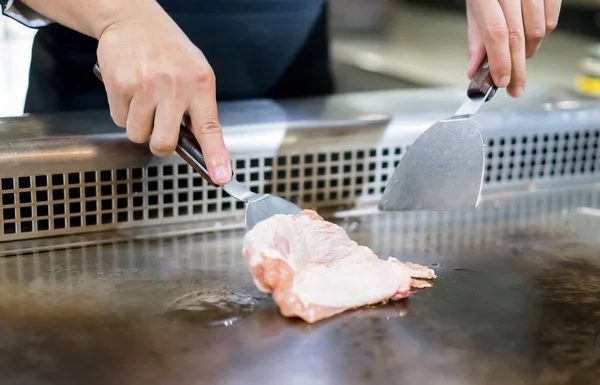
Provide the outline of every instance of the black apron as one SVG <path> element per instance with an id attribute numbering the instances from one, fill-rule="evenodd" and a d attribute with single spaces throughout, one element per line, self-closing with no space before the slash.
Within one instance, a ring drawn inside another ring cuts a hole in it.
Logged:
<path id="1" fill-rule="evenodd" d="M 333 88 L 328 45 L 326 0 L 162 0 L 161 5 L 207 58 L 217 77 L 217 100 L 236 100 L 254 98 L 278 98 L 312 96 L 331 93 Z M 41 28 L 34 38 L 28 89 L 25 105 L 25 113 L 41 113 L 109 108 L 103 84 L 93 75 L 92 69 L 96 59 L 97 41 L 57 24 Z"/>

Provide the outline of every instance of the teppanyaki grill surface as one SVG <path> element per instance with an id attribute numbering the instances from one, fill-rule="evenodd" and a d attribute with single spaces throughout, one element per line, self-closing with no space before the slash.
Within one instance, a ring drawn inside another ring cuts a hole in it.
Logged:
<path id="1" fill-rule="evenodd" d="M 314 325 L 281 317 L 270 298 L 257 292 L 239 254 L 243 232 L 233 232 L 188 236 L 175 239 L 148 240 L 0 259 L 0 384 L 65 385 L 200 384 L 486 384 L 596 384 L 600 369 L 600 245 L 596 242 L 600 221 L 574 209 L 512 221 L 503 217 L 463 225 L 451 221 L 439 226 L 410 224 L 396 216 L 365 217 L 345 222 L 354 238 L 384 256 L 390 255 L 432 266 L 439 275 L 432 288 L 414 293 L 408 300 L 349 312 Z"/>

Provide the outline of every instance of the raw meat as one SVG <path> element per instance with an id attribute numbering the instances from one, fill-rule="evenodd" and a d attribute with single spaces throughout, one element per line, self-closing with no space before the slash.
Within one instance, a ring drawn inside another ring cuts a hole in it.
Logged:
<path id="1" fill-rule="evenodd" d="M 402 299 L 408 296 L 411 288 L 425 288 L 431 285 L 422 279 L 435 279 L 434 271 L 422 265 L 401 262 L 394 258 L 380 259 L 370 249 L 351 240 L 342 227 L 326 221 L 314 211 L 305 210 L 297 215 L 276 215 L 259 223 L 245 236 L 243 248 L 245 261 L 249 266 L 256 285 L 262 292 L 271 293 L 282 314 L 287 317 L 300 317 L 310 324 L 350 309 L 385 301 Z"/>

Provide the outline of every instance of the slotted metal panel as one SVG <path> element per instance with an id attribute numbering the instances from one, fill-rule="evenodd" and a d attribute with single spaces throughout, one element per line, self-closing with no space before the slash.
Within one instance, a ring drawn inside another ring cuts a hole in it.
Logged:
<path id="1" fill-rule="evenodd" d="M 525 180 L 595 174 L 599 166 L 597 157 L 600 134 L 600 130 L 596 129 L 590 130 L 567 129 L 556 132 L 548 132 L 536 134 L 502 135 L 488 139 L 488 147 L 485 183 L 507 183 L 517 180 Z"/>
<path id="2" fill-rule="evenodd" d="M 126 146 L 126 137 L 105 118 L 66 115 L 58 120 L 32 117 L 0 121 L 0 143 L 0 238 L 4 241 L 194 221 L 202 222 L 205 230 L 217 229 L 221 220 L 229 217 L 241 222 L 244 206 L 220 190 L 210 186 L 177 156 L 165 159 L 151 159 L 144 148 Z M 257 192 L 275 194 L 310 208 L 335 210 L 372 205 L 377 201 L 394 169 L 413 140 L 435 120 L 450 115 L 463 98 L 463 92 L 395 91 L 341 96 L 275 105 L 274 110 L 267 109 L 258 114 L 254 105 L 237 104 L 222 114 L 237 179 Z M 593 103 L 566 104 L 543 95 L 535 98 L 521 110 L 507 107 L 511 101 L 500 100 L 486 107 L 477 118 L 488 146 L 484 192 L 546 180 L 595 180 L 600 169 L 598 154 L 600 108 Z M 75 121 L 80 130 L 88 124 L 96 127 L 88 137 L 64 128 Z M 419 100 L 433 100 L 439 111 L 419 105 Z M 16 133 L 17 128 L 27 133 Z"/>
<path id="3" fill-rule="evenodd" d="M 166 220 L 218 218 L 234 212 L 243 213 L 244 204 L 233 199 L 221 190 L 211 187 L 185 163 L 177 163 L 146 167 L 28 176 L 1 179 L 2 195 L 2 234 L 7 237 L 27 234 L 38 235 L 42 232 L 75 232 L 84 228 L 108 228 L 119 224 L 162 223 Z M 314 208 L 351 205 L 362 197 L 375 197 L 383 191 L 386 182 L 402 154 L 402 147 L 364 150 L 360 149 L 340 152 L 295 154 L 290 156 L 234 159 L 237 180 L 251 187 L 255 192 L 275 194 Z"/>

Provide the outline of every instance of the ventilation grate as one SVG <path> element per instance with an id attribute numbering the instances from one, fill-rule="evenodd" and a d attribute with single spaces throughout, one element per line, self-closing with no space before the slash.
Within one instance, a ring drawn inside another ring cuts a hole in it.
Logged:
<path id="1" fill-rule="evenodd" d="M 487 156 L 485 183 L 500 183 L 527 180 L 591 174 L 595 173 L 599 166 L 597 157 L 600 130 L 572 132 L 523 136 L 500 137 L 488 141 L 489 150 Z"/>
<path id="2" fill-rule="evenodd" d="M 243 211 L 244 205 L 234 200 L 221 190 L 210 186 L 186 164 L 174 156 L 172 163 L 149 167 L 16 177 L 0 179 L 0 233 L 2 240 L 24 239 L 127 227 L 182 222 L 200 219 L 217 220 Z M 314 209 L 352 207 L 358 203 L 374 202 L 380 195 L 408 146 L 399 146 L 331 152 L 303 153 L 274 157 L 242 157 L 234 160 L 237 179 L 259 193 L 271 193 Z M 600 130 L 558 132 L 488 137 L 485 185 L 508 185 L 527 181 L 554 178 L 568 178 L 595 175 L 600 168 L 597 156 Z"/>
<path id="3" fill-rule="evenodd" d="M 0 218 L 3 240 L 9 237 L 22 238 L 28 234 L 38 236 L 72 233 L 141 224 L 147 225 L 172 221 L 219 218 L 244 209 L 244 204 L 228 196 L 224 191 L 211 187 L 185 163 L 138 168 L 5 178 L 0 180 L 2 209 Z M 355 204 L 357 199 L 375 196 L 382 193 L 388 179 L 403 153 L 403 147 L 379 149 L 293 155 L 274 158 L 241 158 L 234 160 L 237 179 L 251 188 L 254 192 L 275 194 L 308 207 L 338 206 Z"/>

